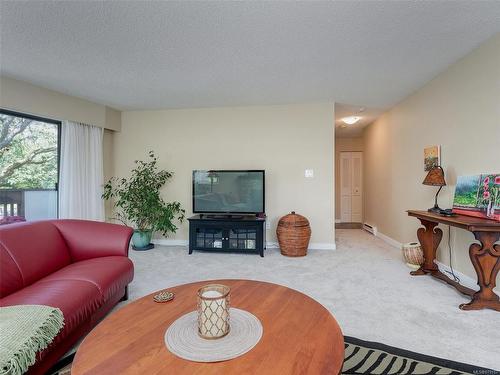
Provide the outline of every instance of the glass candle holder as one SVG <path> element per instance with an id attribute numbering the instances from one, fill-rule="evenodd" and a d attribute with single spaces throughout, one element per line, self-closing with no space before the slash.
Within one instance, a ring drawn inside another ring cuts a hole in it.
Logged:
<path id="1" fill-rule="evenodd" d="M 198 290 L 197 307 L 198 305 L 198 332 L 199 336 L 205 339 L 217 339 L 226 336 L 230 330 L 229 318 L 230 298 L 230 288 L 227 286 L 219 284 L 211 284 L 204 286 Z"/>

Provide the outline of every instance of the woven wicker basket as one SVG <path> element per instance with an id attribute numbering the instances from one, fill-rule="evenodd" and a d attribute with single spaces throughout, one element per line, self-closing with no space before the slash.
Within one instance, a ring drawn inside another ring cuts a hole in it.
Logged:
<path id="1" fill-rule="evenodd" d="M 404 260 L 408 266 L 413 269 L 418 269 L 424 262 L 423 252 L 421 246 L 417 241 L 412 243 L 403 244 L 402 248 L 403 256 Z"/>
<path id="2" fill-rule="evenodd" d="M 307 253 L 307 249 L 309 244 L 311 233 L 309 222 L 304 216 L 299 215 L 292 211 L 291 213 L 285 216 L 280 219 L 276 231 L 281 252 L 282 255 L 293 257 L 305 256 Z"/>

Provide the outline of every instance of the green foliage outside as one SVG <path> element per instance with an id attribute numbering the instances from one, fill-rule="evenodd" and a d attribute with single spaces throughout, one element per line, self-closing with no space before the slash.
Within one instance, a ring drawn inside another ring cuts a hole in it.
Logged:
<path id="1" fill-rule="evenodd" d="M 54 189 L 57 181 L 57 147 L 58 129 L 56 125 L 4 114 L 0 114 L 0 189 Z"/>
<path id="2" fill-rule="evenodd" d="M 160 232 L 165 236 L 172 232 L 176 232 L 177 227 L 174 223 L 175 220 L 181 221 L 184 219 L 185 211 L 181 206 L 179 202 L 174 202 L 166 203 L 160 195 L 160 189 L 164 186 L 166 182 L 172 178 L 173 173 L 165 170 L 159 170 L 154 152 L 150 150 L 149 155 L 149 161 L 135 161 L 135 168 L 131 171 L 131 175 L 128 179 L 122 178 L 112 178 L 105 184 L 103 198 L 107 200 L 113 198 L 116 214 L 115 219 L 127 224 L 131 224 L 141 231 L 147 231 Z"/>

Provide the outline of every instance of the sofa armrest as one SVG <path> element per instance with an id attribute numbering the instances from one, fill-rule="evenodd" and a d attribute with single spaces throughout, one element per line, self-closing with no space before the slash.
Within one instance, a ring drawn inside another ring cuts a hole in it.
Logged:
<path id="1" fill-rule="evenodd" d="M 132 228 L 126 226 L 95 221 L 65 219 L 51 221 L 57 228 L 65 240 L 68 247 L 73 262 L 88 259 L 107 256 L 128 256 L 129 244 L 133 232 Z"/>

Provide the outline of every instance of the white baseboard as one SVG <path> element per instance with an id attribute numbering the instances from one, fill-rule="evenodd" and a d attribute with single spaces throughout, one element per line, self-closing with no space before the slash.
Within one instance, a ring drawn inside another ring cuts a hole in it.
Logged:
<path id="1" fill-rule="evenodd" d="M 188 246 L 188 241 L 186 240 L 166 239 L 154 239 L 153 238 L 152 243 L 165 246 Z"/>
<path id="2" fill-rule="evenodd" d="M 380 238 L 382 240 L 392 246 L 396 248 L 401 249 L 402 247 L 402 243 L 399 242 L 384 234 L 379 231 L 377 231 L 376 237 Z"/>
<path id="3" fill-rule="evenodd" d="M 469 288 L 476 290 L 478 290 L 477 280 L 454 269 L 453 271 L 456 276 L 460 279 L 460 284 Z M 441 272 L 452 279 L 451 270 L 451 268 L 447 265 L 439 261 L 435 260 L 435 262 Z M 497 289 L 499 288 L 495 288 L 495 290 Z"/>
<path id="4" fill-rule="evenodd" d="M 334 243 L 310 243 L 308 247 L 308 250 L 336 250 L 336 244 Z M 266 242 L 266 246 L 269 250 L 271 248 L 275 249 L 279 248 L 279 246 L 278 242 Z"/>
<path id="5" fill-rule="evenodd" d="M 181 246 L 188 247 L 188 240 L 162 239 L 153 239 L 152 243 L 165 246 Z M 336 243 L 310 243 L 308 249 L 321 250 L 336 250 Z M 276 242 L 266 242 L 266 248 L 279 248 L 278 243 Z"/>
<path id="6" fill-rule="evenodd" d="M 458 271 L 454 269 L 454 273 L 460 280 L 460 284 L 474 290 L 479 290 L 479 287 L 477 283 L 477 279 L 473 278 Z M 447 265 L 436 260 L 435 262 L 438 266 L 439 270 L 447 276 L 452 278 L 451 273 L 451 268 Z M 500 294 L 500 286 L 498 286 L 493 289 L 495 293 Z"/>

